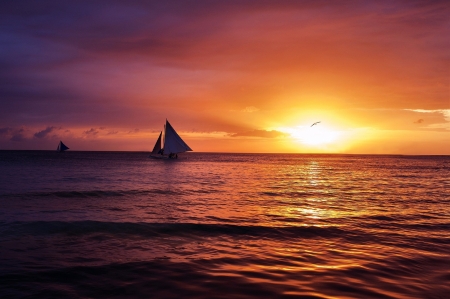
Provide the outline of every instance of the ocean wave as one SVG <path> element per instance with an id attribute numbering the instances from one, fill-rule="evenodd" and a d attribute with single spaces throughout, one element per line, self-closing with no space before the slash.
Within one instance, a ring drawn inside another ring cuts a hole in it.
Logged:
<path id="1" fill-rule="evenodd" d="M 114 197 L 137 196 L 141 196 L 157 194 L 160 195 L 183 195 L 187 192 L 180 190 L 167 189 L 153 188 L 155 189 L 141 190 L 92 190 L 70 191 L 66 191 L 32 192 L 18 193 L 4 194 L 5 197 L 19 198 L 22 199 L 51 198 L 69 198 L 73 199 L 92 198 L 107 198 Z"/>
<path id="2" fill-rule="evenodd" d="M 250 225 L 217 224 L 183 223 L 147 223 L 115 222 L 85 221 L 70 222 L 58 221 L 32 221 L 28 222 L 6 222 L 0 223 L 0 235 L 4 236 L 9 234 L 20 235 L 50 235 L 55 234 L 82 235 L 99 233 L 113 235 L 119 235 L 122 237 L 132 237 L 136 236 L 147 237 L 170 236 L 210 236 L 255 237 L 269 239 L 311 238 L 315 237 L 330 238 L 346 236 L 346 232 L 339 228 L 334 226 L 323 227 L 315 226 L 288 226 L 278 227 Z"/>
<path id="3" fill-rule="evenodd" d="M 223 191 L 210 187 L 208 188 L 151 188 L 143 190 L 132 190 L 134 189 L 126 190 L 82 190 L 60 191 L 43 191 L 16 193 L 12 193 L 0 194 L 5 198 L 21 199 L 28 200 L 48 198 L 78 199 L 91 198 L 103 198 L 126 197 L 141 197 L 157 195 L 170 195 L 181 196 L 193 194 L 205 194 L 220 193 Z"/>
<path id="4" fill-rule="evenodd" d="M 399 225 L 383 226 L 378 225 L 370 226 L 366 225 L 360 226 L 311 226 L 301 225 L 283 226 L 243 225 L 216 223 L 163 223 L 82 221 L 67 222 L 63 221 L 20 221 L 15 222 L 0 222 L 0 238 L 6 239 L 12 236 L 26 236 L 30 235 L 37 236 L 61 235 L 74 236 L 100 235 L 104 237 L 137 238 L 155 238 L 180 237 L 192 239 L 205 238 L 228 237 L 238 239 L 258 239 L 284 241 L 290 240 L 318 238 L 339 240 L 339 242 L 351 242 L 355 244 L 382 244 L 391 246 L 432 251 L 435 246 L 450 245 L 450 238 L 445 237 L 448 230 L 448 224 L 438 225 L 418 226 L 423 233 L 419 235 L 411 234 L 411 230 L 401 230 Z"/>

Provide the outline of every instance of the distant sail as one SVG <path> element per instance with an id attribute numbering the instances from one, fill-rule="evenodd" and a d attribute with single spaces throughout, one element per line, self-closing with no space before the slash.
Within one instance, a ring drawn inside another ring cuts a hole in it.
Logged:
<path id="1" fill-rule="evenodd" d="M 162 131 L 159 136 L 151 153 L 154 154 L 159 154 L 161 151 L 161 145 Z"/>
<path id="2" fill-rule="evenodd" d="M 164 154 L 175 154 L 184 152 L 188 151 L 192 151 L 192 150 L 182 139 L 173 128 L 167 120 L 166 121 L 165 132 L 164 145 L 164 149 L 163 147 Z"/>
<path id="3" fill-rule="evenodd" d="M 60 143 L 58 145 L 57 150 L 58 152 L 62 152 L 67 150 L 69 149 L 64 143 L 63 144 L 61 140 Z"/>
<path id="4" fill-rule="evenodd" d="M 150 157 L 159 159 L 176 158 L 178 153 L 182 153 L 188 151 L 193 151 L 182 139 L 166 119 L 166 123 L 164 127 L 164 131 L 160 133 L 160 134 L 151 153 Z"/>

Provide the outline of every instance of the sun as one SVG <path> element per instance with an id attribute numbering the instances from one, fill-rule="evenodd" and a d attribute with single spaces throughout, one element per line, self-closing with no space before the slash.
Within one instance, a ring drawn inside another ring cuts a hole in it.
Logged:
<path id="1" fill-rule="evenodd" d="M 319 124 L 319 125 L 311 127 L 297 127 L 297 130 L 291 136 L 305 144 L 314 146 L 327 144 L 332 143 L 338 140 L 340 133 Z"/>
<path id="2" fill-rule="evenodd" d="M 330 128 L 321 124 L 318 124 L 314 126 L 299 126 L 292 128 L 283 128 L 282 131 L 286 132 L 294 139 L 299 142 L 305 145 L 312 146 L 321 146 L 334 143 L 334 142 L 338 141 L 340 136 L 341 136 L 341 132 Z"/>

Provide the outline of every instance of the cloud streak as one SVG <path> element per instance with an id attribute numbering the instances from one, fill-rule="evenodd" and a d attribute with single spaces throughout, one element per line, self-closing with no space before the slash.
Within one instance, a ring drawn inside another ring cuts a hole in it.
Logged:
<path id="1" fill-rule="evenodd" d="M 251 130 L 253 131 L 248 131 L 237 133 L 231 134 L 228 136 L 233 137 L 254 137 L 269 138 L 284 137 L 288 135 L 288 134 L 279 131 L 273 130 L 267 131 L 269 130 Z"/>

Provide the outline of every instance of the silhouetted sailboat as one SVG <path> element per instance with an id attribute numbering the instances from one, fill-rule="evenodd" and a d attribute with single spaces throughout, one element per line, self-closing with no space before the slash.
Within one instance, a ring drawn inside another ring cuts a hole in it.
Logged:
<path id="1" fill-rule="evenodd" d="M 188 151 L 193 151 L 182 139 L 166 119 L 166 123 L 164 127 L 164 131 L 161 132 L 159 136 L 151 153 L 150 157 L 159 159 L 166 158 L 177 158 L 179 153 L 182 153 Z"/>
<path id="2" fill-rule="evenodd" d="M 57 152 L 61 152 L 65 151 L 69 149 L 61 140 L 60 143 L 59 143 L 57 148 Z"/>

